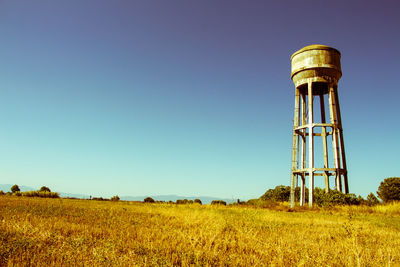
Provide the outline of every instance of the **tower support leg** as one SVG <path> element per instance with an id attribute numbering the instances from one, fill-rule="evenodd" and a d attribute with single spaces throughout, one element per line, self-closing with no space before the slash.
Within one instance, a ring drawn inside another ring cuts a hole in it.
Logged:
<path id="1" fill-rule="evenodd" d="M 301 180 L 300 195 L 300 206 L 304 206 L 305 204 L 305 179 L 304 172 L 301 176 Z"/>
<path id="2" fill-rule="evenodd" d="M 296 88 L 295 93 L 295 108 L 294 112 L 293 131 L 293 137 L 292 158 L 292 166 L 291 181 L 290 202 L 290 206 L 294 208 L 295 202 L 295 196 L 296 176 L 297 176 L 296 171 L 298 167 L 298 162 L 297 158 L 298 150 L 298 138 L 299 136 L 295 129 L 297 126 L 298 128 L 299 120 L 299 103 L 300 97 L 299 90 L 300 89 Z"/>
<path id="3" fill-rule="evenodd" d="M 324 125 L 322 128 L 322 134 L 321 134 L 323 142 L 323 150 L 324 164 L 324 168 L 329 168 L 328 165 L 328 160 L 327 143 L 327 139 L 326 128 Z M 321 119 L 321 123 L 326 124 L 325 111 L 324 95 L 322 92 L 320 95 L 320 103 Z M 329 187 L 329 178 L 328 173 L 326 170 L 324 174 L 325 180 L 325 189 L 326 193 L 329 193 L 330 188 Z"/>
<path id="4" fill-rule="evenodd" d="M 308 123 L 309 145 L 309 162 L 308 166 L 309 182 L 309 205 L 311 208 L 313 204 L 314 174 L 314 170 L 313 172 L 314 164 L 314 146 L 313 148 L 314 143 L 313 136 L 314 138 L 313 129 L 313 93 L 312 82 L 310 79 L 308 82 Z"/>
<path id="5" fill-rule="evenodd" d="M 341 114 L 340 110 L 339 99 L 337 91 L 337 87 L 334 88 L 335 92 L 335 98 L 337 114 L 338 131 L 339 135 L 340 147 L 341 156 L 343 173 L 344 193 L 347 194 L 349 193 L 348 183 L 347 174 L 347 168 L 345 152 L 343 137 L 343 131 L 341 119 Z"/>
<path id="6" fill-rule="evenodd" d="M 332 140 L 333 144 L 334 160 L 336 172 L 335 180 L 336 182 L 336 190 L 342 192 L 341 174 L 340 169 L 341 168 L 340 161 L 339 149 L 338 136 L 338 128 L 337 115 L 336 98 L 335 85 L 333 84 L 329 84 L 329 97 L 330 115 L 331 123 L 333 124 L 332 129 Z"/>
<path id="7" fill-rule="evenodd" d="M 303 171 L 306 167 L 306 143 L 307 129 L 305 128 L 300 131 L 302 131 L 301 146 L 301 156 L 300 167 Z M 301 120 L 301 126 L 307 125 L 306 124 L 306 111 L 307 107 L 306 102 L 306 93 L 303 91 L 301 94 L 301 117 L 300 122 Z M 300 206 L 304 206 L 305 204 L 305 174 L 304 171 L 301 175 L 302 183 L 301 182 L 300 197 Z"/>

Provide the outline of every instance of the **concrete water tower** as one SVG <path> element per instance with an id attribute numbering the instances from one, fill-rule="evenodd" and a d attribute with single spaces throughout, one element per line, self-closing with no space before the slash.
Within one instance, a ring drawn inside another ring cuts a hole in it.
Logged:
<path id="1" fill-rule="evenodd" d="M 348 193 L 348 186 L 347 171 L 340 110 L 337 86 L 339 80 L 342 75 L 340 61 L 341 55 L 338 50 L 324 45 L 311 45 L 301 49 L 293 54 L 291 58 L 291 77 L 295 86 L 295 101 L 293 131 L 292 163 L 291 176 L 291 207 L 295 205 L 295 190 L 300 180 L 300 206 L 305 205 L 305 182 L 308 175 L 309 187 L 309 207 L 313 205 L 314 176 L 320 176 L 324 179 L 326 192 L 330 191 L 330 178 L 333 177 L 335 182 L 335 189 L 341 192 Z M 330 121 L 326 122 L 326 108 L 328 109 Z M 314 153 L 317 148 L 318 153 Z"/>

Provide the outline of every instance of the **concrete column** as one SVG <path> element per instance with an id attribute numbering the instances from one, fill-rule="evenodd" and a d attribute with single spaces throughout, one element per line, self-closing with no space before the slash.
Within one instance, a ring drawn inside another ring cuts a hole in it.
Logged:
<path id="1" fill-rule="evenodd" d="M 313 138 L 314 134 L 313 133 L 313 98 L 312 81 L 308 79 L 308 123 L 309 145 L 309 162 L 308 166 L 309 182 L 309 206 L 312 207 L 313 203 L 313 197 L 314 179 L 314 175 L 313 171 L 314 165 L 314 149 L 313 144 L 314 146 Z"/>
<path id="2" fill-rule="evenodd" d="M 304 206 L 305 204 L 305 179 L 304 172 L 301 176 L 301 180 L 300 195 L 300 206 Z"/>
<path id="3" fill-rule="evenodd" d="M 296 178 L 297 174 L 294 172 L 296 171 L 298 166 L 297 167 L 298 141 L 298 135 L 295 130 L 296 127 L 298 127 L 299 121 L 299 103 L 300 97 L 299 90 L 297 87 L 295 90 L 295 108 L 294 112 L 293 131 L 293 137 L 292 158 L 292 166 L 291 183 L 290 202 L 291 202 L 290 206 L 294 208 L 295 202 L 295 192 Z"/>
<path id="4" fill-rule="evenodd" d="M 340 110 L 339 99 L 337 89 L 337 87 L 334 88 L 335 94 L 335 98 L 337 115 L 338 133 L 339 134 L 340 148 L 342 163 L 343 175 L 344 189 L 344 193 L 347 194 L 349 193 L 348 183 L 347 174 L 347 168 L 345 152 L 343 136 L 343 131 L 341 119 L 341 114 Z"/>
<path id="5" fill-rule="evenodd" d="M 300 130 L 302 131 L 301 146 L 301 156 L 300 167 L 303 171 L 306 167 L 306 141 L 307 129 L 303 128 L 305 129 Z M 306 124 L 306 108 L 307 110 L 306 101 L 306 95 L 304 91 L 302 94 L 301 92 L 301 126 L 307 125 Z M 304 171 L 301 175 L 301 179 L 300 206 L 304 206 L 305 204 L 305 174 Z"/>
<path id="6" fill-rule="evenodd" d="M 327 141 L 326 126 L 322 126 L 322 134 L 321 134 L 323 142 L 323 150 L 324 164 L 324 168 L 328 168 L 328 158 L 327 145 Z M 322 92 L 320 95 L 320 103 L 321 119 L 321 123 L 326 124 L 325 111 L 324 95 Z M 325 180 L 325 189 L 326 193 L 329 193 L 329 178 L 328 173 L 326 170 L 324 174 Z"/>
<path id="7" fill-rule="evenodd" d="M 336 190 L 342 192 L 341 176 L 340 169 L 341 168 L 340 163 L 339 152 L 338 133 L 338 129 L 336 107 L 335 85 L 331 83 L 330 85 L 329 83 L 329 101 L 330 111 L 331 123 L 333 124 L 332 129 L 332 136 L 333 148 L 334 158 L 336 173 L 335 182 L 336 180 Z"/>

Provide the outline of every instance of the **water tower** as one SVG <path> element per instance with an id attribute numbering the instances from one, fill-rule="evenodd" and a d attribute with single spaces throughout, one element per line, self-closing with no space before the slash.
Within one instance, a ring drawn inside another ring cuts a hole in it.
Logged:
<path id="1" fill-rule="evenodd" d="M 335 182 L 335 189 L 341 192 L 348 193 L 348 186 L 347 171 L 340 110 L 337 86 L 339 80 L 342 75 L 340 61 L 341 55 L 338 50 L 324 45 L 311 45 L 303 48 L 293 54 L 291 58 L 291 77 L 295 86 L 295 102 L 293 128 L 292 164 L 291 175 L 291 207 L 295 205 L 295 190 L 300 180 L 300 206 L 305 205 L 305 184 L 307 176 L 309 183 L 309 207 L 313 205 L 314 176 L 319 176 L 324 179 L 326 192 L 330 191 L 330 178 L 333 177 Z M 326 121 L 326 109 L 329 113 L 329 122 Z"/>

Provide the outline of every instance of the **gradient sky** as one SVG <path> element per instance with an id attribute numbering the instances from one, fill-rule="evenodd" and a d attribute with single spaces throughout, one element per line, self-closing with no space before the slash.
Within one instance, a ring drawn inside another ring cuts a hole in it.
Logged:
<path id="1" fill-rule="evenodd" d="M 341 51 L 343 76 L 339 83 L 339 94 L 344 132 L 350 191 L 365 196 L 370 192 L 375 192 L 383 178 L 400 175 L 400 120 L 399 116 L 400 8 L 398 1 L 336 1 L 154 0 L 37 0 L 0 0 L 0 182 L 38 187 L 45 185 L 56 191 L 89 194 L 96 196 L 177 194 L 245 199 L 259 197 L 268 189 L 280 184 L 289 185 L 290 180 L 294 86 L 290 78 L 290 55 L 304 46 L 317 43 L 332 46 Z M 323 186 L 322 178 L 316 177 L 316 186 Z"/>

